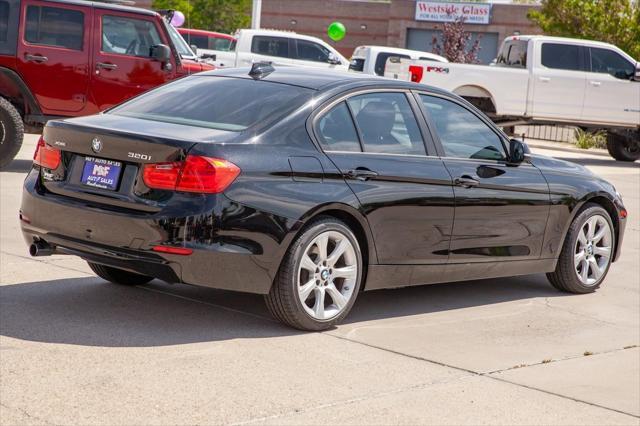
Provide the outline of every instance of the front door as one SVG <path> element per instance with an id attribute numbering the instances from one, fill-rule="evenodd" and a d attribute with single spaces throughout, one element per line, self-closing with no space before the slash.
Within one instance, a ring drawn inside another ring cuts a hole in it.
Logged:
<path id="1" fill-rule="evenodd" d="M 420 98 L 430 122 L 430 127 L 435 131 L 445 166 L 453 178 L 455 198 L 455 216 L 449 258 L 449 263 L 482 262 L 504 260 L 539 259 L 550 206 L 549 190 L 545 179 L 539 170 L 527 162 L 516 165 L 508 164 L 503 137 L 483 119 L 458 102 L 433 95 L 420 94 Z"/>
<path id="2" fill-rule="evenodd" d="M 422 133 L 414 112 L 418 105 L 402 91 L 390 92 L 372 92 L 354 95 L 334 105 L 316 120 L 316 131 L 326 153 L 345 177 L 348 184 L 359 200 L 374 237 L 379 264 L 441 264 L 447 261 L 450 238 L 453 222 L 453 191 L 450 177 L 440 158 L 427 156 Z"/>
<path id="3" fill-rule="evenodd" d="M 160 44 L 171 45 L 152 16 L 144 17 L 111 10 L 96 8 L 94 14 L 95 37 L 93 38 L 94 48 L 94 53 L 91 94 L 99 110 L 103 110 L 172 79 L 175 72 L 175 60 L 171 58 L 171 67 L 166 67 L 163 63 L 150 59 L 150 47 Z"/>
<path id="4" fill-rule="evenodd" d="M 92 8 L 79 6 L 72 4 L 31 1 L 22 3 L 23 7 L 21 20 L 24 24 L 20 37 L 22 41 L 18 43 L 17 64 L 19 72 L 46 115 L 75 115 L 85 107 L 89 78 L 89 60 Z"/>

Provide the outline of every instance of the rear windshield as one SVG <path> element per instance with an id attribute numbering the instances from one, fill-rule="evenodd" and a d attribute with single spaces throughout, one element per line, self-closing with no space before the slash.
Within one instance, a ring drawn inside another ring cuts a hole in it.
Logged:
<path id="1" fill-rule="evenodd" d="M 258 123 L 271 121 L 284 116 L 301 106 L 309 99 L 313 92 L 311 89 L 259 80 L 210 76 L 193 76 L 162 86 L 108 111 L 112 114 L 162 122 L 231 131 L 242 131 Z"/>

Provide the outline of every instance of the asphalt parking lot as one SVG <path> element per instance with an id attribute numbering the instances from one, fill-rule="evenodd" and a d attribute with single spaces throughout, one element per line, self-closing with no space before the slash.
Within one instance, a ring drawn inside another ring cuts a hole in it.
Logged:
<path id="1" fill-rule="evenodd" d="M 0 424 L 302 424 L 640 424 L 640 163 L 622 164 L 598 154 L 532 148 L 537 152 L 581 163 L 616 185 L 630 214 L 621 259 L 614 264 L 601 290 L 591 295 L 564 295 L 552 289 L 543 274 L 363 293 L 343 325 L 324 333 L 300 333 L 270 319 L 261 297 L 158 282 L 132 288 L 113 286 L 94 276 L 82 260 L 70 257 L 30 258 L 19 231 L 18 213 L 22 181 L 31 163 L 36 139 L 30 135 L 18 158 L 0 178 Z"/>

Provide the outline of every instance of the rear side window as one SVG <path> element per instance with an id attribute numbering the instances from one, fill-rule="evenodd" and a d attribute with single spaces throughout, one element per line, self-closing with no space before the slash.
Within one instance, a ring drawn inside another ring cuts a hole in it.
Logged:
<path id="1" fill-rule="evenodd" d="M 591 58 L 591 71 L 595 73 L 607 73 L 617 78 L 624 79 L 629 79 L 635 75 L 635 66 L 618 53 L 607 49 L 597 48 L 590 48 Z"/>
<path id="2" fill-rule="evenodd" d="M 205 76 L 192 76 L 154 89 L 111 110 L 112 114 L 138 118 L 155 121 L 231 131 L 241 131 L 257 124 L 264 124 L 278 120 L 304 104 L 315 92 L 310 89 L 265 81 L 256 81 L 252 79 Z"/>
<path id="3" fill-rule="evenodd" d="M 260 36 L 254 36 L 252 40 L 251 51 L 253 53 L 270 56 L 283 57 L 289 58 L 289 39 L 282 37 Z"/>
<path id="4" fill-rule="evenodd" d="M 390 57 L 396 57 L 406 59 L 411 57 L 403 54 L 397 54 L 386 52 L 382 52 L 378 54 L 376 60 L 374 70 L 375 73 L 380 76 L 384 76 L 387 59 Z"/>
<path id="5" fill-rule="evenodd" d="M 347 102 L 353 114 L 358 129 L 362 138 L 362 142 L 365 152 L 413 155 L 426 155 L 425 146 L 417 122 L 410 105 L 404 93 L 390 92 L 384 92 L 359 95 L 349 98 Z"/>
<path id="6" fill-rule="evenodd" d="M 26 17 L 25 40 L 30 43 L 60 47 L 76 50 L 82 50 L 83 46 L 84 15 L 81 11 L 54 7 L 42 6 L 28 6 Z"/>
<path id="7" fill-rule="evenodd" d="M 337 151 L 360 152 L 361 149 L 357 133 L 350 113 L 344 101 L 335 106 L 318 121 L 318 129 L 321 143 L 326 150 L 331 151 Z"/>
<path id="8" fill-rule="evenodd" d="M 232 41 L 231 39 L 216 37 L 209 37 L 209 49 L 224 51 L 229 51 L 231 46 Z"/>
<path id="9" fill-rule="evenodd" d="M 161 40 L 153 22 L 144 20 L 105 15 L 102 18 L 102 51 L 106 53 L 111 53 L 141 57 L 149 57 L 151 47 L 160 44 Z"/>
<path id="10" fill-rule="evenodd" d="M 496 65 L 503 66 L 521 68 L 525 68 L 527 59 L 527 42 L 520 40 L 513 40 L 505 42 L 496 60 Z"/>
<path id="11" fill-rule="evenodd" d="M 582 70 L 580 58 L 580 47 L 575 45 L 560 44 L 552 43 L 543 43 L 541 50 L 541 62 L 543 66 L 554 69 L 569 70 L 573 70 L 578 71 Z"/>
<path id="12" fill-rule="evenodd" d="M 8 33 L 9 21 L 10 9 L 8 1 L 0 1 L 0 42 L 6 42 Z"/>

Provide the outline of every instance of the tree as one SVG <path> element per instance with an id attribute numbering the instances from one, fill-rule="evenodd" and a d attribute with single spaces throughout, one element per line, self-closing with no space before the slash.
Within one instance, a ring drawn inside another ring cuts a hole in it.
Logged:
<path id="1" fill-rule="evenodd" d="M 471 34 L 465 31 L 464 26 L 464 17 L 460 16 L 455 18 L 453 22 L 447 22 L 443 24 L 442 33 L 442 45 L 435 35 L 432 40 L 432 52 L 445 57 L 451 62 L 464 63 L 479 63 L 478 54 L 480 50 L 480 40 L 481 36 L 477 37 L 468 50 L 467 47 L 471 38 Z"/>
<path id="2" fill-rule="evenodd" d="M 251 14 L 252 0 L 153 0 L 153 8 L 158 9 L 172 9 L 181 11 L 185 16 L 186 20 L 183 26 L 187 28 L 196 28 L 227 33 L 231 33 L 238 29 L 249 27 L 251 22 Z"/>
<path id="3" fill-rule="evenodd" d="M 636 59 L 640 59 L 640 1 L 624 0 L 542 0 L 542 7 L 538 9 L 531 9 L 528 14 L 528 18 L 539 25 L 545 34 L 559 36 L 588 39 L 602 41 L 616 45 Z"/>

